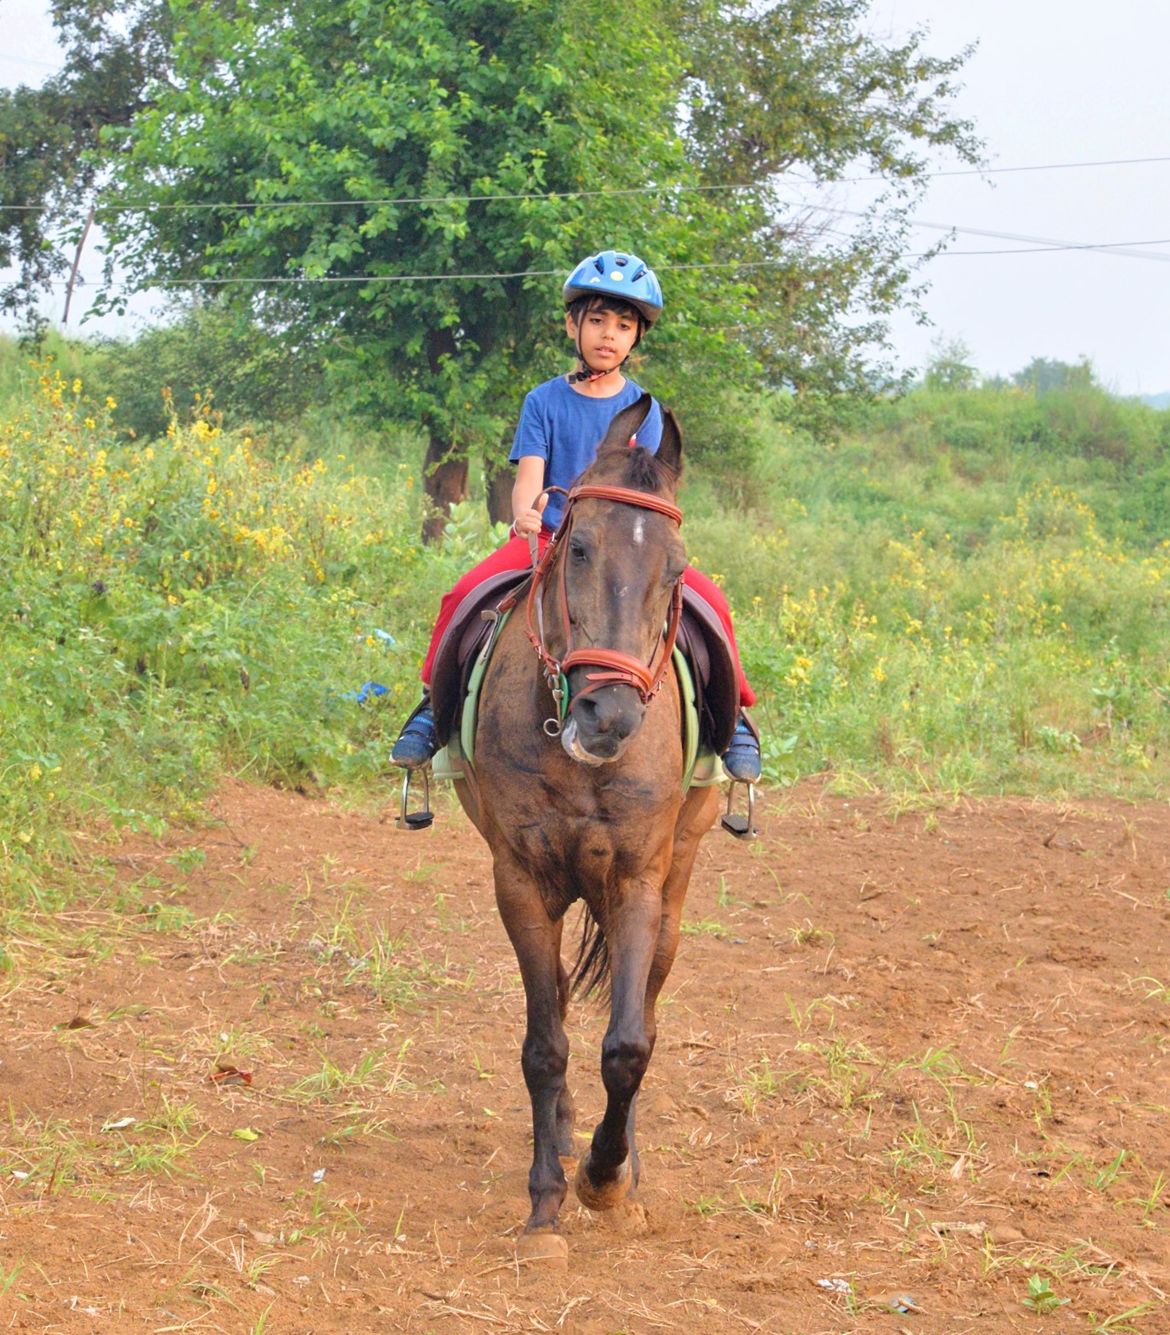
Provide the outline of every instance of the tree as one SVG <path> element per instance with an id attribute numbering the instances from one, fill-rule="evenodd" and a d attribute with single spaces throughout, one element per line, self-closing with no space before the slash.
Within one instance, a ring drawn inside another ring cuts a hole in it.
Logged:
<path id="1" fill-rule="evenodd" d="M 931 357 L 928 363 L 924 379 L 927 389 L 945 391 L 966 391 L 976 388 L 979 382 L 979 372 L 971 362 L 971 350 L 961 339 L 953 339 L 948 341 L 938 340 L 933 344 Z"/>
<path id="2" fill-rule="evenodd" d="M 219 302 L 208 302 L 176 313 L 171 321 L 144 330 L 132 339 L 101 340 L 90 361 L 96 383 L 116 400 L 118 428 L 146 441 L 164 434 L 174 411 L 185 417 L 194 404 L 212 398 L 215 408 L 233 425 L 265 426 L 298 420 L 325 390 L 317 358 L 306 358 L 295 339 L 276 336 Z"/>
<path id="3" fill-rule="evenodd" d="M 71 235 L 82 224 L 103 174 L 98 142 L 107 154 L 124 145 L 121 134 L 148 100 L 148 88 L 165 70 L 170 38 L 169 12 L 160 0 L 52 0 L 51 13 L 66 51 L 65 68 L 39 88 L 20 87 L 0 93 L 0 266 L 17 268 L 17 278 L 0 289 L 0 310 L 17 314 L 34 334 L 45 322 L 37 315 L 37 300 L 45 289 L 69 272 L 72 252 Z"/>
<path id="4" fill-rule="evenodd" d="M 969 126 L 950 115 L 951 79 L 963 60 L 926 57 L 919 34 L 886 48 L 863 32 L 870 0 L 727 0 L 629 0 L 619 15 L 596 0 L 343 0 L 243 0 L 230 6 L 173 0 L 166 78 L 149 85 L 128 130 L 107 136 L 107 163 L 121 205 L 97 211 L 134 282 L 216 291 L 271 325 L 319 342 L 361 412 L 421 422 L 427 431 L 426 490 L 439 506 L 464 495 L 470 449 L 498 462 L 523 389 L 563 365 L 565 348 L 556 320 L 558 278 L 587 250 L 609 243 L 641 252 L 663 272 L 670 314 L 655 331 L 654 389 L 716 424 L 727 392 L 766 383 L 812 398 L 870 382 L 890 309 L 913 295 L 913 265 L 905 258 L 908 211 L 922 190 L 928 151 L 950 149 L 967 161 L 976 153 Z M 814 211 L 786 203 L 794 167 L 824 183 L 861 169 L 889 182 L 885 197 L 841 233 Z"/>
<path id="5" fill-rule="evenodd" d="M 1054 359 L 1036 357 L 1023 368 L 1012 375 L 1012 383 L 1018 388 L 1031 390 L 1037 398 L 1056 390 L 1073 389 L 1086 389 L 1096 387 L 1096 381 L 1091 364 L 1086 357 L 1074 364 Z"/>

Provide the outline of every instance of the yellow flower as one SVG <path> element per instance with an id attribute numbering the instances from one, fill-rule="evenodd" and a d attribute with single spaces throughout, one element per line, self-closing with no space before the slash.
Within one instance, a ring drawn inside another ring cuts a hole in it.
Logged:
<path id="1" fill-rule="evenodd" d="M 107 409 L 112 410 L 117 408 L 117 401 L 111 396 L 107 396 L 105 402 Z"/>

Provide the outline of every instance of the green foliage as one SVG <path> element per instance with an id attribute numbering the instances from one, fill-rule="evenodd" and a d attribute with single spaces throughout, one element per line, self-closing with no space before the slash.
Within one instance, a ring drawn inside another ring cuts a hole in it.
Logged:
<path id="1" fill-rule="evenodd" d="M 1019 388 L 1029 390 L 1039 397 L 1056 390 L 1081 390 L 1097 387 L 1090 363 L 1084 359 L 1074 365 L 1054 359 L 1036 357 L 1012 377 L 1012 383 Z"/>
<path id="2" fill-rule="evenodd" d="M 93 189 L 100 177 L 99 135 L 109 148 L 143 103 L 149 83 L 164 73 L 170 29 L 168 6 L 158 0 L 120 0 L 115 8 L 101 0 L 54 0 L 50 7 L 59 37 L 68 51 L 65 68 L 38 88 L 0 89 L 0 203 L 8 207 L 0 216 L 0 267 L 16 267 L 17 277 L 0 289 L 0 309 L 20 313 L 31 332 L 44 333 L 44 323 L 35 310 L 42 289 L 69 274 L 77 236 L 90 207 Z"/>
<path id="3" fill-rule="evenodd" d="M 288 434 L 292 449 L 222 426 L 208 404 L 153 443 L 126 441 L 113 408 L 49 365 L 0 417 L 0 727 L 6 740 L 0 789 L 0 884 L 52 906 L 54 871 L 70 853 L 67 832 L 95 821 L 152 829 L 188 808 L 225 767 L 271 783 L 385 788 L 387 745 L 418 693 L 416 674 L 442 592 L 501 540 L 474 503 L 456 506 L 443 544 L 428 551 L 417 540 L 421 505 L 408 445 L 380 448 L 315 412 Z M 774 781 L 833 770 L 841 781 L 938 791 L 1161 791 L 1170 744 L 1170 537 L 1152 537 L 1132 514 L 1135 464 L 1073 452 L 1076 442 L 1016 429 L 1046 402 L 1012 389 L 944 394 L 924 390 L 874 408 L 867 428 L 826 445 L 764 408 L 751 425 L 766 446 L 750 490 L 730 487 L 721 469 L 691 461 L 683 497 L 691 559 L 723 583 L 735 608 L 743 661 L 761 697 L 766 777 Z M 971 430 L 961 448 L 938 438 L 939 425 L 963 420 Z M 351 696 L 368 679 L 390 689 L 361 706 Z M 1135 408 L 1135 430 L 1157 432 L 1159 414 Z"/>
<path id="4" fill-rule="evenodd" d="M 415 696 L 416 649 L 429 611 L 419 610 L 417 623 L 397 610 L 418 577 L 417 498 L 406 466 L 384 465 L 381 477 L 356 473 L 345 462 L 262 456 L 247 434 L 223 432 L 208 410 L 154 444 L 122 444 L 112 422 L 113 407 L 89 401 L 81 384 L 46 366 L 36 395 L 0 421 L 0 724 L 6 741 L 0 803 L 0 882 L 29 890 L 65 846 L 64 831 L 81 819 L 148 827 L 188 806 L 224 765 L 276 783 L 370 782 L 384 766 L 386 720 Z M 362 706 L 345 696 L 370 678 L 391 687 L 381 704 Z M 439 592 L 424 578 L 428 602 Z M 440 562 L 434 580 L 449 578 Z"/>
<path id="5" fill-rule="evenodd" d="M 1137 464 L 1075 452 L 1082 442 L 1058 435 L 1039 400 L 1011 389 L 943 393 L 924 390 L 874 408 L 867 429 L 828 445 L 799 431 L 758 428 L 771 438 L 750 498 L 740 497 L 732 514 L 723 480 L 692 472 L 686 501 L 688 549 L 699 565 L 724 583 L 735 609 L 747 673 L 762 694 L 765 770 L 773 779 L 822 770 L 878 772 L 887 785 L 944 783 L 954 789 L 1157 785 L 1164 771 L 1158 759 L 1170 738 L 1170 662 L 1165 593 L 1170 576 L 1167 528 L 1143 527 Z M 1154 410 L 1123 404 L 1134 428 L 1124 457 L 1140 458 L 1161 425 Z"/>
<path id="6" fill-rule="evenodd" d="M 615 19 L 597 0 L 401 0 L 381 7 L 355 0 L 324 7 L 299 0 L 265 0 L 244 9 L 173 0 L 166 78 L 153 80 L 128 132 L 109 135 L 107 162 L 122 200 L 142 201 L 149 209 L 98 208 L 119 257 L 141 284 L 178 280 L 205 285 L 272 326 L 327 345 L 353 410 L 421 425 L 430 438 L 426 474 L 434 496 L 463 495 L 462 461 L 471 447 L 495 459 L 527 386 L 561 368 L 564 348 L 556 318 L 558 279 L 581 254 L 609 242 L 638 250 L 664 271 L 671 314 L 654 335 L 654 387 L 696 425 L 691 438 L 711 454 L 723 448 L 725 424 L 762 366 L 770 382 L 814 402 L 844 385 L 871 383 L 871 352 L 884 338 L 886 316 L 910 291 L 906 218 L 925 181 L 928 149 L 974 159 L 971 127 L 952 116 L 953 77 L 964 59 L 926 56 L 920 33 L 887 47 L 867 34 L 870 0 L 811 0 L 761 6 L 745 0 L 635 0 Z M 782 175 L 797 166 L 818 181 L 833 181 L 861 164 L 891 183 L 889 193 L 846 237 L 830 236 L 789 201 Z"/>
<path id="7" fill-rule="evenodd" d="M 562 337 L 554 318 L 556 277 L 615 228 L 628 237 L 644 236 L 652 219 L 661 250 L 682 259 L 707 257 L 696 235 L 731 236 L 723 208 L 700 196 L 685 220 L 641 196 L 604 202 L 557 198 L 549 192 L 642 184 L 648 179 L 686 180 L 687 166 L 674 130 L 654 110 L 671 100 L 682 70 L 659 27 L 657 5 L 629 17 L 638 33 L 602 53 L 577 35 L 609 24 L 588 0 L 557 4 L 472 3 L 442 6 L 418 0 L 373 10 L 362 0 L 336 6 L 268 4 L 240 14 L 193 4 L 178 6 L 174 81 L 134 123 L 132 154 L 116 163 L 124 192 L 167 206 L 146 216 L 114 214 L 106 221 L 126 261 L 140 278 L 256 279 L 259 287 L 227 288 L 228 297 L 250 307 L 259 291 L 264 319 L 286 328 L 319 331 L 349 368 L 345 384 L 354 410 L 421 424 L 432 438 L 431 466 L 472 446 L 496 448 L 529 384 L 560 366 Z M 446 282 L 396 281 L 417 274 L 527 272 L 538 277 Z M 728 295 L 742 299 L 746 290 L 729 281 Z M 184 206 L 227 201 L 195 213 Z"/>
<path id="8" fill-rule="evenodd" d="M 972 351 L 958 339 L 947 342 L 936 343 L 925 373 L 925 386 L 932 391 L 965 391 L 975 388 L 978 382 L 978 372 L 970 360 Z"/>
<path id="9" fill-rule="evenodd" d="M 1060 1297 L 1053 1291 L 1049 1277 L 1040 1275 L 1033 1275 L 1029 1278 L 1027 1294 L 1021 1301 L 1024 1306 L 1036 1314 L 1047 1315 L 1068 1304 L 1069 1299 Z"/>
<path id="10" fill-rule="evenodd" d="M 183 311 L 173 323 L 145 330 L 135 338 L 100 342 L 93 358 L 93 378 L 118 404 L 117 424 L 132 436 L 149 440 L 165 434 L 176 405 L 184 407 L 213 399 L 217 409 L 236 425 L 286 422 L 302 415 L 322 393 L 323 373 L 318 360 L 306 355 L 304 347 L 290 336 L 274 333 L 248 318 L 248 314 L 216 302 Z"/>
<path id="11" fill-rule="evenodd" d="M 1164 456 L 1170 417 L 1136 401 L 1117 398 L 1093 385 L 1051 390 L 1040 396 L 1026 389 L 990 385 L 957 393 L 928 384 L 923 390 L 875 404 L 869 419 L 870 425 L 897 435 L 906 455 L 933 466 L 942 463 L 977 479 L 979 471 L 991 467 L 1043 467 L 1067 469 L 1065 480 L 1107 479 L 1116 481 L 1158 465 Z M 1133 516 L 1133 504 L 1142 505 L 1143 496 L 1127 497 L 1128 518 Z"/>

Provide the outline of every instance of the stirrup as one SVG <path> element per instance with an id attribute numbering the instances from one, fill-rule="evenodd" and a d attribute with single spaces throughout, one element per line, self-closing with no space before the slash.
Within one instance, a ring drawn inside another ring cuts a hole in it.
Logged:
<path id="1" fill-rule="evenodd" d="M 728 788 L 727 805 L 725 812 L 721 819 L 721 827 L 736 838 L 745 839 L 755 839 L 760 834 L 754 820 L 755 788 L 754 783 L 741 780 L 732 780 Z M 731 811 L 736 789 L 741 786 L 746 789 L 747 803 L 747 811 L 746 815 Z"/>
<path id="2" fill-rule="evenodd" d="M 421 830 L 430 827 L 435 817 L 430 808 L 430 781 L 431 765 L 427 764 L 417 769 L 405 769 L 403 773 L 399 816 L 394 820 L 397 828 L 410 830 Z M 421 774 L 423 782 L 422 808 L 414 811 L 408 811 L 409 794 L 411 779 L 416 774 Z"/>

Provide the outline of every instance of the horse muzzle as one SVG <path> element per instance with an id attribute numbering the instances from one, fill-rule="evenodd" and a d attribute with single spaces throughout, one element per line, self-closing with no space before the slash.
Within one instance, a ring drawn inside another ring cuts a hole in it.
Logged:
<path id="1" fill-rule="evenodd" d="M 645 710 L 635 690 L 622 686 L 611 687 L 574 698 L 561 734 L 562 745 L 566 753 L 577 762 L 595 766 L 613 762 L 621 756 L 641 723 Z"/>

